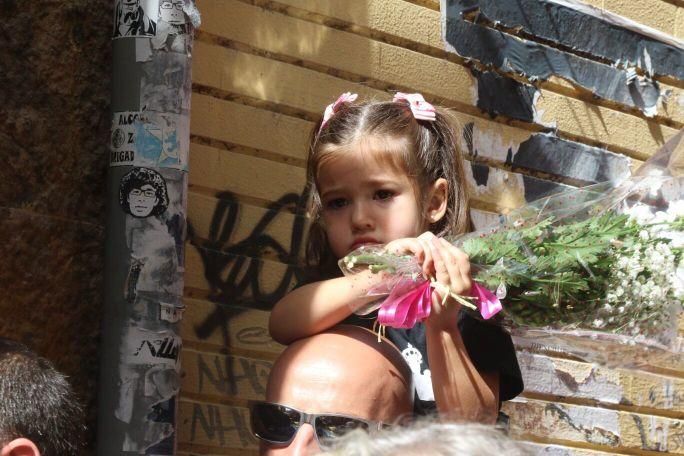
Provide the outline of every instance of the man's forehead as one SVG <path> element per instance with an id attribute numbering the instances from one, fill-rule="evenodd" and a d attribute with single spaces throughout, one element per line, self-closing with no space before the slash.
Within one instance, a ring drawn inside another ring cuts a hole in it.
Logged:
<path id="1" fill-rule="evenodd" d="M 385 420 L 392 419 L 396 409 L 405 410 L 412 397 L 410 379 L 410 374 L 401 371 L 376 347 L 377 341 L 373 336 L 371 345 L 339 336 L 322 336 L 315 338 L 315 344 L 302 345 L 298 347 L 290 347 L 275 364 L 269 379 L 267 399 L 297 408 L 310 413 L 340 413 L 353 415 L 372 420 Z"/>
<path id="2" fill-rule="evenodd" d="M 276 373 L 275 384 L 269 389 L 268 400 L 288 405 L 309 413 L 338 413 L 358 416 L 362 418 L 374 420 L 379 419 L 371 412 L 378 408 L 376 402 L 390 399 L 381 394 L 382 383 L 387 377 L 375 375 L 365 375 L 362 367 L 355 373 L 349 365 L 341 366 L 323 362 L 317 362 L 298 366 L 294 364 Z"/>

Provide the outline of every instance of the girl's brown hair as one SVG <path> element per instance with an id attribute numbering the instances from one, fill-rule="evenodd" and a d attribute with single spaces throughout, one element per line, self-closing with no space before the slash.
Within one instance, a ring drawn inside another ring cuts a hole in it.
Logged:
<path id="1" fill-rule="evenodd" d="M 448 181 L 447 211 L 439 221 L 429 226 L 434 235 L 460 234 L 472 230 L 469 207 L 469 202 L 463 158 L 457 137 L 457 120 L 447 109 L 436 107 L 436 120 L 428 121 L 415 119 L 407 102 L 403 101 L 393 102 L 368 101 L 363 103 L 344 103 L 321 129 L 322 120 L 318 122 L 312 133 L 307 161 L 307 189 L 309 193 L 308 211 L 311 218 L 306 251 L 306 264 L 326 276 L 333 275 L 337 268 L 337 259 L 332 256 L 320 217 L 321 203 L 317 178 L 320 164 L 332 154 L 348 151 L 359 140 L 370 136 L 403 140 L 410 147 L 399 150 L 389 150 L 389 155 L 384 155 L 394 164 L 398 164 L 415 181 L 416 195 L 426 195 L 429 187 L 440 177 Z M 423 208 L 426 202 L 418 200 L 419 207 Z"/>

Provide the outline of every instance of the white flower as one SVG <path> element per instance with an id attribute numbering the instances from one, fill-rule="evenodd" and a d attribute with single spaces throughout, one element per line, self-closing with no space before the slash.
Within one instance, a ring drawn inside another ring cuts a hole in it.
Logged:
<path id="1" fill-rule="evenodd" d="M 675 215 L 667 212 L 659 211 L 655 213 L 655 214 L 651 220 L 651 223 L 671 223 L 675 221 Z"/>
<path id="2" fill-rule="evenodd" d="M 644 224 L 650 221 L 654 217 L 649 206 L 642 204 L 637 204 L 627 209 L 623 212 L 631 217 L 629 218 L 640 224 Z"/>
<path id="3" fill-rule="evenodd" d="M 674 231 L 663 231 L 658 233 L 660 237 L 670 239 L 672 247 L 679 248 L 684 246 L 684 232 Z"/>
<path id="4" fill-rule="evenodd" d="M 667 213 L 673 215 L 675 218 L 684 216 L 684 199 L 681 200 L 671 201 L 670 200 L 668 208 Z"/>
<path id="5" fill-rule="evenodd" d="M 674 274 L 674 277 L 672 281 L 673 291 L 675 298 L 680 299 L 684 298 L 684 260 L 678 266 Z"/>

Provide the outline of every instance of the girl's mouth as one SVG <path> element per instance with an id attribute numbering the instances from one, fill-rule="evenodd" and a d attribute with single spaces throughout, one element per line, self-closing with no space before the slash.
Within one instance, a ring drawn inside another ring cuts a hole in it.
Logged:
<path id="1" fill-rule="evenodd" d="M 355 250 L 363 246 L 368 245 L 376 244 L 380 244 L 381 243 L 377 240 L 373 238 L 359 238 L 354 240 L 353 244 L 351 245 L 350 252 Z"/>

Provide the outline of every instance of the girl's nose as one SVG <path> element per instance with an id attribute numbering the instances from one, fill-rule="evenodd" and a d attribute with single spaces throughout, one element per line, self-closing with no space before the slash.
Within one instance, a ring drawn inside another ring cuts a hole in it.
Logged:
<path id="1" fill-rule="evenodd" d="M 352 216 L 352 225 L 355 230 L 367 230 L 373 228 L 373 223 L 372 211 L 366 204 L 362 203 L 357 203 L 353 205 Z"/>
<path id="2" fill-rule="evenodd" d="M 321 450 L 316 439 L 314 428 L 309 424 L 305 422 L 298 430 L 294 439 L 289 446 L 292 456 L 302 456 L 315 454 Z"/>

